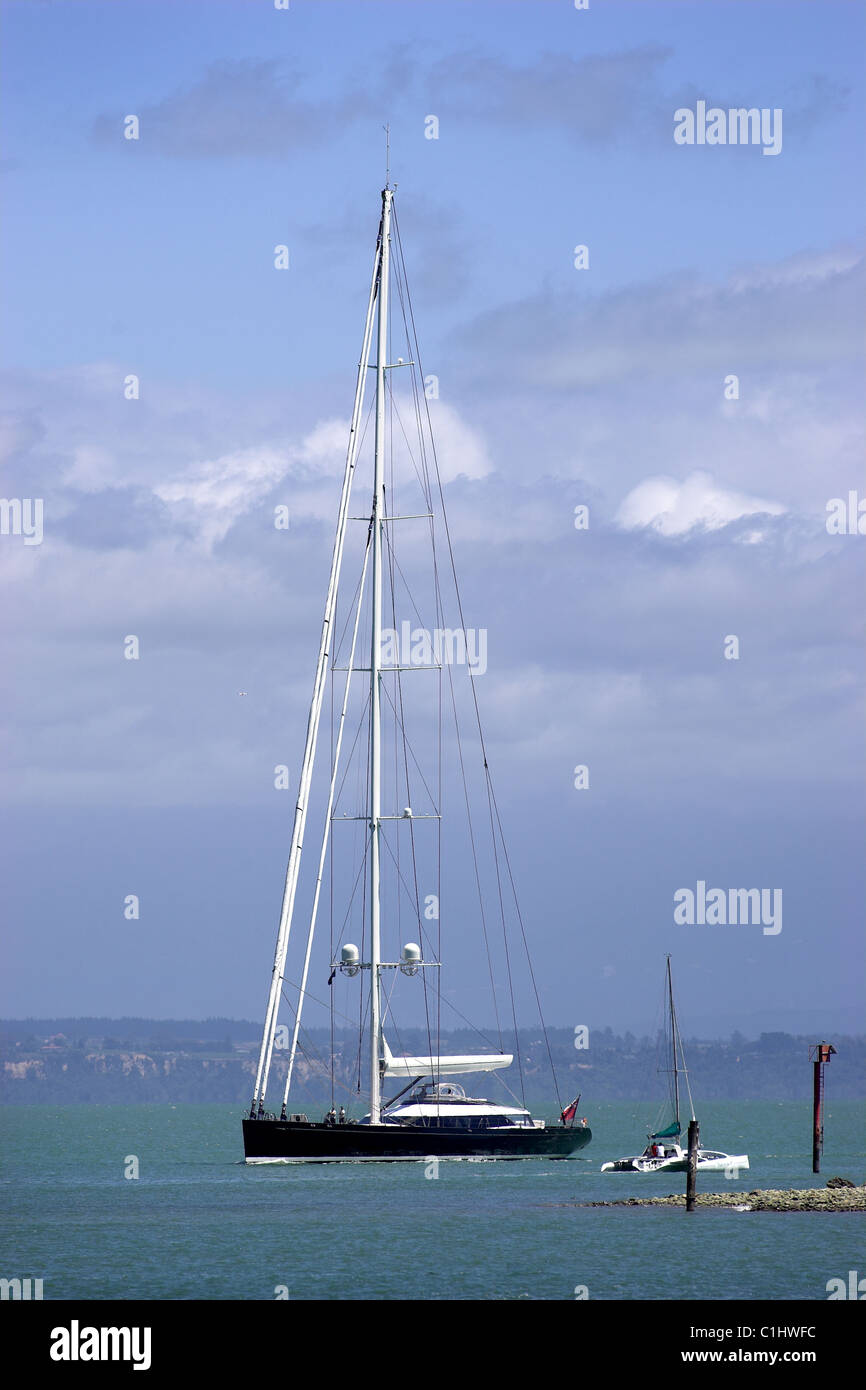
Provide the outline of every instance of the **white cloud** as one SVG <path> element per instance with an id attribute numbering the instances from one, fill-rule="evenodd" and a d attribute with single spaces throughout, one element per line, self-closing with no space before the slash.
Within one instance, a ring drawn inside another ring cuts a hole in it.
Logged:
<path id="1" fill-rule="evenodd" d="M 485 477 L 493 470 L 482 436 L 464 421 L 457 411 L 442 401 L 431 403 L 431 419 L 435 437 L 441 477 L 444 484 L 460 476 L 473 480 Z"/>
<path id="2" fill-rule="evenodd" d="M 682 483 L 669 476 L 656 476 L 645 479 L 627 494 L 616 513 L 615 520 L 623 528 L 628 530 L 649 527 L 666 536 L 682 535 L 698 526 L 708 530 L 717 530 L 743 517 L 765 514 L 782 515 L 786 509 L 780 503 L 725 489 L 715 484 L 711 474 L 695 470 Z M 759 533 L 750 533 L 748 540 L 759 539 Z"/>
<path id="3" fill-rule="evenodd" d="M 208 549 L 222 540 L 237 519 L 248 511 L 267 495 L 287 470 L 286 455 L 270 447 L 241 450 L 197 465 L 185 477 L 169 483 L 158 484 L 154 489 L 155 494 L 174 509 L 180 517 L 193 521 L 200 539 Z"/>
<path id="4" fill-rule="evenodd" d="M 812 281 L 822 281 L 849 272 L 859 265 L 863 258 L 861 252 L 852 246 L 840 245 L 832 248 L 811 252 L 800 252 L 775 263 L 766 263 L 742 268 L 730 277 L 730 287 L 734 292 L 766 287 L 789 286 Z"/>
<path id="5" fill-rule="evenodd" d="M 172 508 L 176 519 L 192 525 L 200 543 L 208 550 L 224 538 L 238 519 L 262 503 L 279 483 L 286 482 L 285 501 L 294 516 L 333 522 L 337 506 L 337 487 L 343 475 L 350 422 L 334 418 L 317 423 L 297 444 L 280 447 L 273 443 L 240 449 L 193 465 L 171 480 L 155 484 L 153 493 Z M 488 475 L 493 468 L 481 435 L 465 423 L 454 408 L 439 401 L 430 406 L 442 483 L 462 477 L 475 481 Z M 414 466 L 401 433 L 395 424 L 393 455 L 395 466 L 410 477 Z M 365 459 L 372 449 L 372 433 L 368 429 L 356 479 L 355 493 L 363 510 L 366 505 Z M 414 407 L 408 397 L 396 402 L 408 435 L 412 426 Z"/>

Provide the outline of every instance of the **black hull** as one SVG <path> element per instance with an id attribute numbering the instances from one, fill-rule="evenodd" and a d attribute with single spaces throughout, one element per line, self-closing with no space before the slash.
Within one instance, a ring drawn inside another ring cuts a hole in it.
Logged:
<path id="1" fill-rule="evenodd" d="M 431 1158 L 446 1159 L 522 1159 L 529 1158 L 572 1159 L 591 1141 L 591 1130 L 587 1127 L 555 1126 L 543 1129 L 516 1128 L 512 1131 L 482 1131 L 461 1133 L 451 1129 L 421 1126 L 345 1124 L 329 1125 L 322 1123 L 257 1119 L 244 1119 L 243 1124 L 244 1149 L 246 1161 L 286 1161 L 309 1162 L 423 1160 Z"/>

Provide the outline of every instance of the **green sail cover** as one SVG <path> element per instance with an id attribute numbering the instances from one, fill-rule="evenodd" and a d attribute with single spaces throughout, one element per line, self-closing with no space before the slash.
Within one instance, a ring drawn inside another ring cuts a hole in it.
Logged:
<path id="1" fill-rule="evenodd" d="M 674 1123 L 666 1128 L 653 1134 L 652 1138 L 673 1138 L 679 1136 L 681 1132 L 681 1128 L 678 1124 Z"/>

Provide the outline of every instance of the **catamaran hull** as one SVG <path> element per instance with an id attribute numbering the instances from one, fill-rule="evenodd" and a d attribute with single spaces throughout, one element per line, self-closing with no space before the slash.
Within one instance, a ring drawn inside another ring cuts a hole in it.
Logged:
<path id="1" fill-rule="evenodd" d="M 697 1163 L 697 1172 L 726 1172 L 730 1170 L 749 1170 L 749 1161 L 747 1155 L 725 1155 L 706 1159 L 699 1157 Z M 663 1164 L 661 1171 L 668 1172 L 686 1172 L 688 1167 L 688 1162 L 687 1158 L 666 1160 Z"/>
<path id="2" fill-rule="evenodd" d="M 601 1168 L 601 1172 L 653 1173 L 686 1172 L 688 1167 L 688 1156 L 656 1159 L 641 1156 L 604 1163 Z M 747 1155 L 716 1155 L 711 1158 L 697 1158 L 697 1172 L 728 1172 L 732 1170 L 749 1170 L 749 1160 Z"/>
<path id="3" fill-rule="evenodd" d="M 520 1159 L 530 1158 L 573 1159 L 591 1141 L 591 1131 L 587 1126 L 517 1129 L 512 1132 L 479 1132 L 457 1133 L 452 1129 L 418 1126 L 343 1124 L 333 1125 L 311 1122 L 245 1119 L 243 1123 L 244 1152 L 247 1163 L 288 1162 L 379 1161 L 441 1159 Z"/>

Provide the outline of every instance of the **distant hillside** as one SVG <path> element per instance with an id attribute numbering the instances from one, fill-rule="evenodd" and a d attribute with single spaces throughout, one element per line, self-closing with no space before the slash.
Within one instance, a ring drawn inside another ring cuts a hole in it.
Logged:
<path id="1" fill-rule="evenodd" d="M 0 1102 L 18 1103 L 248 1102 L 253 1086 L 260 1026 L 237 1020 L 174 1021 L 87 1018 L 0 1022 Z M 693 1088 L 700 1099 L 808 1099 L 812 1093 L 808 1046 L 817 1039 L 774 1032 L 751 1042 L 738 1034 L 726 1041 L 686 1040 L 685 1047 Z M 586 1105 L 607 1100 L 646 1100 L 664 1093 L 664 1079 L 657 1074 L 656 1040 L 614 1035 L 610 1029 L 591 1031 L 586 1048 L 576 1049 L 574 1032 L 553 1028 L 548 1035 L 561 1096 L 570 1100 L 580 1091 Z M 305 1034 L 305 1055 L 298 1058 L 292 1103 L 314 1107 L 331 1101 L 327 1070 L 329 1033 L 317 1028 Z M 842 1100 L 866 1097 L 866 1037 L 832 1038 L 837 1050 L 827 1072 L 828 1095 Z M 537 1029 L 520 1034 L 520 1053 L 527 1103 L 536 1104 L 553 1100 L 546 1044 Z M 338 1034 L 334 1043 L 339 1099 L 347 1103 L 360 1087 L 366 1089 L 365 1056 L 359 1057 L 356 1035 Z M 441 1034 L 442 1053 L 485 1050 L 475 1033 L 464 1030 Z M 391 1042 L 395 1051 L 427 1053 L 429 1040 L 421 1030 L 406 1030 Z M 275 1076 L 285 1078 L 286 1052 L 275 1051 Z M 518 1060 L 508 1072 L 508 1085 L 519 1090 Z M 484 1078 L 490 1094 L 499 1094 L 497 1080 Z"/>

